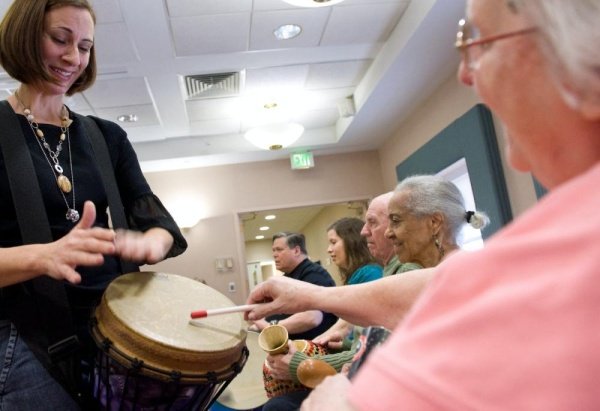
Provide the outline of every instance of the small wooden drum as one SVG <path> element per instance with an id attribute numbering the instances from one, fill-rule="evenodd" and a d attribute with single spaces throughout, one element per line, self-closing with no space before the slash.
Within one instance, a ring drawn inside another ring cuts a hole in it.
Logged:
<path id="1" fill-rule="evenodd" d="M 260 347 L 258 343 L 258 333 L 250 331 L 247 335 L 246 344 L 249 351 L 249 358 L 243 370 L 227 387 L 217 399 L 215 404 L 211 409 L 212 411 L 221 410 L 251 410 L 256 409 L 264 404 L 268 399 L 264 387 L 262 371 L 263 364 L 266 358 L 266 354 Z"/>
<path id="2" fill-rule="evenodd" d="M 199 308 L 208 309 L 234 306 L 233 302 L 223 295 L 202 283 L 178 275 L 149 272 L 138 272 L 123 275 L 113 281 L 106 290 L 92 320 L 92 336 L 100 349 L 95 371 L 95 396 L 107 409 L 200 410 L 207 409 L 226 386 L 242 369 L 248 357 L 248 351 L 245 347 L 246 334 L 244 321 L 240 313 L 205 318 L 201 320 L 190 320 L 190 313 Z"/>
<path id="3" fill-rule="evenodd" d="M 277 396 L 286 394 L 291 392 L 307 390 L 310 389 L 301 384 L 290 380 L 280 380 L 274 377 L 268 363 L 265 361 L 263 365 L 263 372 L 264 388 L 269 399 Z M 305 354 L 310 357 L 317 355 L 320 356 L 327 354 L 327 349 L 323 346 L 319 345 L 307 340 L 293 340 L 297 350 Z"/>

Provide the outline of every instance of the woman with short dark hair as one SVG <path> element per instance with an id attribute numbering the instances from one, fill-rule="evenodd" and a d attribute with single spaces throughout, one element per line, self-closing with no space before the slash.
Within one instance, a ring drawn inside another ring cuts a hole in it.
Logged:
<path id="1" fill-rule="evenodd" d="M 123 129 L 111 121 L 77 115 L 65 103 L 65 98 L 92 86 L 96 76 L 94 12 L 88 0 L 14 0 L 0 24 L 0 62 L 9 75 L 21 83 L 7 100 L 0 102 L 0 152 L 0 246 L 8 250 L 26 243 L 40 245 L 27 248 L 38 261 L 19 260 L 23 253 L 2 253 L 3 262 L 13 274 L 0 277 L 0 354 L 3 360 L 0 372 L 0 408 L 27 409 L 42 405 L 46 409 L 77 409 L 79 399 L 91 397 L 92 364 L 96 348 L 88 329 L 90 315 L 109 283 L 119 275 L 182 253 L 188 247 L 175 222 L 146 182 L 134 151 Z M 115 235 L 111 228 L 121 228 Z"/>

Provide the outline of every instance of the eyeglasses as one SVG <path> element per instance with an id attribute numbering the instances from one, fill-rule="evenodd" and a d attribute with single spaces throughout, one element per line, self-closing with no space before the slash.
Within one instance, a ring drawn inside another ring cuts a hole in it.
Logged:
<path id="1" fill-rule="evenodd" d="M 476 69 L 478 61 L 486 47 L 495 41 L 531 33 L 537 30 L 535 27 L 528 28 L 499 34 L 485 37 L 480 37 L 479 30 L 475 27 L 470 25 L 465 19 L 461 19 L 458 24 L 458 30 L 455 45 L 456 49 L 461 52 L 465 62 L 466 67 L 470 70 Z"/>

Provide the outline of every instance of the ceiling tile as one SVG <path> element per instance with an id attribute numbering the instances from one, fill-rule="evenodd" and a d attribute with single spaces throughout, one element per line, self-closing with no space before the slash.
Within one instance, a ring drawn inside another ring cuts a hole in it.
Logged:
<path id="1" fill-rule="evenodd" d="M 108 24 L 98 24 L 96 27 L 95 39 L 94 39 L 97 58 L 99 65 L 108 65 L 115 64 L 122 65 L 128 63 L 133 63 L 139 60 L 131 38 L 124 23 L 110 23 Z"/>
<path id="2" fill-rule="evenodd" d="M 352 43 L 370 43 L 383 42 L 388 38 L 390 33 L 395 27 L 407 6 L 407 3 L 376 3 L 374 4 L 368 4 L 333 8 L 329 23 L 323 37 L 322 45 L 338 45 Z"/>
<path id="3" fill-rule="evenodd" d="M 323 32 L 331 11 L 330 8 L 310 9 L 298 9 L 274 11 L 257 12 L 253 14 L 252 27 L 250 35 L 250 50 L 262 50 L 297 47 L 313 47 L 318 46 L 323 35 Z M 274 36 L 273 31 L 284 24 L 295 24 L 301 27 L 302 31 L 300 35 L 292 39 L 286 40 L 279 40 Z"/>
<path id="4" fill-rule="evenodd" d="M 102 108 L 119 107 L 137 105 L 152 104 L 152 100 L 144 78 L 140 77 L 134 78 L 122 78 L 96 81 L 94 87 L 84 92 L 84 96 L 89 103 L 96 108 Z"/>
<path id="5" fill-rule="evenodd" d="M 224 14 L 204 16 L 178 17 L 170 20 L 177 56 L 189 56 L 207 54 L 216 54 L 246 51 L 248 47 L 248 35 L 250 28 L 250 13 L 238 13 L 234 14 Z"/>
<path id="6" fill-rule="evenodd" d="M 112 23 L 119 22 L 123 22 L 123 18 L 119 4 L 118 0 L 93 0 L 92 3 L 96 17 L 97 24 Z"/>
<path id="7" fill-rule="evenodd" d="M 11 0 L 0 0 L 0 12 L 2 16 L 3 16 L 10 5 L 13 1 Z"/>
<path id="8" fill-rule="evenodd" d="M 339 113 L 337 108 L 325 108 L 327 109 L 317 110 L 304 111 L 293 117 L 293 121 L 301 124 L 307 129 L 319 128 L 326 127 L 330 127 L 335 125 L 339 117 Z"/>
<path id="9" fill-rule="evenodd" d="M 254 0 L 253 9 L 254 11 L 275 10 L 289 9 L 293 9 L 298 8 L 281 0 Z"/>
<path id="10" fill-rule="evenodd" d="M 153 105 L 151 104 L 144 105 L 135 105 L 119 107 L 97 109 L 95 115 L 118 123 L 122 128 L 134 128 L 146 126 L 153 126 L 160 125 L 160 123 Z M 117 120 L 120 115 L 128 115 L 130 114 L 134 114 L 138 117 L 138 121 L 129 123 L 122 123 Z"/>
<path id="11" fill-rule="evenodd" d="M 348 61 L 327 63 L 315 64 L 310 65 L 308 78 L 306 84 L 306 89 L 336 88 L 341 87 L 356 86 L 364 75 L 372 61 L 370 60 L 359 60 L 355 61 Z"/>
<path id="12" fill-rule="evenodd" d="M 309 69 L 309 65 L 294 65 L 292 66 L 286 66 L 272 67 L 257 69 L 250 69 L 246 70 L 246 77 L 244 91 L 244 95 L 266 94 L 286 92 L 302 89 L 305 85 Z"/>
<path id="13" fill-rule="evenodd" d="M 185 102 L 190 122 L 205 121 L 213 119 L 225 119 L 238 117 L 242 103 L 240 98 L 222 98 L 218 99 L 190 100 Z"/>
<path id="14" fill-rule="evenodd" d="M 88 103 L 85 99 L 82 94 L 79 93 L 65 99 L 65 103 L 70 109 L 78 113 L 92 111 L 92 109 Z"/>
<path id="15" fill-rule="evenodd" d="M 213 14 L 221 14 L 243 12 L 249 12 L 252 8 L 252 0 L 204 0 L 200 1 L 196 0 L 166 0 L 168 12 L 171 17 L 176 17 L 191 16 Z"/>
<path id="16" fill-rule="evenodd" d="M 199 136 L 203 136 L 227 134 L 238 134 L 240 131 L 240 121 L 236 119 L 214 119 L 216 120 L 204 121 L 196 121 L 191 123 L 191 129 L 192 133 Z"/>

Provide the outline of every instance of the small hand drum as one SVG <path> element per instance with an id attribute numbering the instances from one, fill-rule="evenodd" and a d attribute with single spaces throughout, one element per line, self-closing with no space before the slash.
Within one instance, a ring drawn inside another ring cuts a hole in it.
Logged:
<path id="1" fill-rule="evenodd" d="M 242 369 L 248 357 L 248 351 L 245 346 L 246 333 L 243 318 L 238 314 L 211 317 L 193 322 L 189 320 L 190 312 L 198 307 L 217 308 L 234 306 L 233 302 L 223 295 L 202 283 L 178 275 L 149 272 L 137 272 L 123 275 L 114 280 L 107 288 L 92 320 L 92 335 L 100 350 L 95 371 L 95 397 L 108 409 L 140 410 L 149 407 L 154 410 L 206 410 L 226 386 Z"/>

